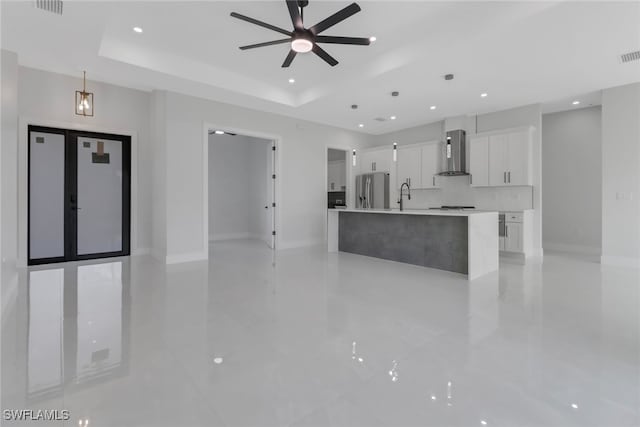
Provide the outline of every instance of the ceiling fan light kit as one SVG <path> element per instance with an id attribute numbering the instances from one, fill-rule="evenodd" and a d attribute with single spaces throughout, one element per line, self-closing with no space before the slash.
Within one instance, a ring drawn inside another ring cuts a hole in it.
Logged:
<path id="1" fill-rule="evenodd" d="M 304 28 L 304 8 L 309 5 L 309 0 L 285 0 L 293 26 L 293 32 L 235 12 L 230 13 L 232 17 L 257 25 L 288 36 L 287 38 L 243 46 L 239 49 L 244 50 L 280 44 L 290 43 L 290 50 L 282 65 L 285 68 L 290 66 L 297 53 L 306 53 L 312 51 L 331 66 L 336 66 L 339 62 L 317 44 L 321 43 L 355 45 L 369 45 L 371 42 L 370 38 L 336 36 L 324 36 L 319 34 L 362 10 L 356 2 L 351 4 L 311 27 Z"/>

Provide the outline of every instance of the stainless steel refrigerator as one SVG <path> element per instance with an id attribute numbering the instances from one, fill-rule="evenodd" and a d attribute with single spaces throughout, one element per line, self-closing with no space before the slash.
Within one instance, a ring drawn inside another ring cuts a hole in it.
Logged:
<path id="1" fill-rule="evenodd" d="M 390 177 L 389 173 L 383 172 L 375 172 L 375 173 L 356 175 L 356 208 L 365 209 L 389 209 L 390 205 L 389 194 Z"/>

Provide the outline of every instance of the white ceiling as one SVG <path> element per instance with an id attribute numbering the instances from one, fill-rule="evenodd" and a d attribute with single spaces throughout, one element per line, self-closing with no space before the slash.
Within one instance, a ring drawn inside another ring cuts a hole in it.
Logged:
<path id="1" fill-rule="evenodd" d="M 585 103 L 592 103 L 599 89 L 640 81 L 640 62 L 621 64 L 618 57 L 623 53 L 640 49 L 640 2 L 495 2 L 359 1 L 362 11 L 323 34 L 378 38 L 371 46 L 323 45 L 341 64 L 332 68 L 312 54 L 298 55 L 289 69 L 280 68 L 289 48 L 286 44 L 240 52 L 238 46 L 283 38 L 281 34 L 229 17 L 230 12 L 235 11 L 289 30 L 291 25 L 284 0 L 275 1 L 189 2 L 116 2 L 65 1 L 63 17 L 35 9 L 32 1 L 2 2 L 2 48 L 17 52 L 21 65 L 79 76 L 84 68 L 92 79 L 144 90 L 165 89 L 369 133 L 380 134 L 459 115 L 487 112 L 533 103 L 549 103 L 548 111 L 560 111 L 564 103 L 586 96 Z M 346 1 L 312 0 L 305 10 L 305 24 L 312 25 L 350 3 Z M 454 81 L 444 81 L 443 74 L 455 73 Z M 144 34 L 133 33 L 133 26 L 143 27 Z M 394 89 L 401 93 L 396 99 L 389 95 Z M 359 104 L 360 108 L 352 111 L 351 104 Z M 490 95 L 480 98 L 481 91 Z"/>

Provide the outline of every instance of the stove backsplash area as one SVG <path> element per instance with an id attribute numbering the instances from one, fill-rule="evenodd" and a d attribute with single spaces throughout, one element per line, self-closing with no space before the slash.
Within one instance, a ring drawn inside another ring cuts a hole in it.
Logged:
<path id="1" fill-rule="evenodd" d="M 473 206 L 481 210 L 516 211 L 533 209 L 533 187 L 529 186 L 513 187 L 470 187 L 468 176 L 453 176 L 451 177 L 439 177 L 440 189 L 418 190 L 420 189 L 411 189 L 411 200 L 404 200 L 405 209 L 424 209 L 446 205 L 462 205 Z M 397 190 L 395 199 L 397 201 Z"/>

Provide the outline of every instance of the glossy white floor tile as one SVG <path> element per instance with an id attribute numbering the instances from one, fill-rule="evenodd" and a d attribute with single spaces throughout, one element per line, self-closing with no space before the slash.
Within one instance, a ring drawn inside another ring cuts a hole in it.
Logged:
<path id="1" fill-rule="evenodd" d="M 547 255 L 543 264 L 501 264 L 500 272 L 472 282 L 454 274 L 349 254 L 329 254 L 321 248 L 272 252 L 260 242 L 238 241 L 212 245 L 210 261 L 166 267 L 147 257 L 139 257 L 38 267 L 19 274 L 19 291 L 14 304 L 2 314 L 2 409 L 69 409 L 72 418 L 65 422 L 36 422 L 32 425 L 76 426 L 88 419 L 88 426 L 594 426 L 640 426 L 640 273 L 635 270 L 604 268 L 587 260 L 559 255 Z M 3 421 L 2 425 L 28 425 L 32 423 Z"/>

